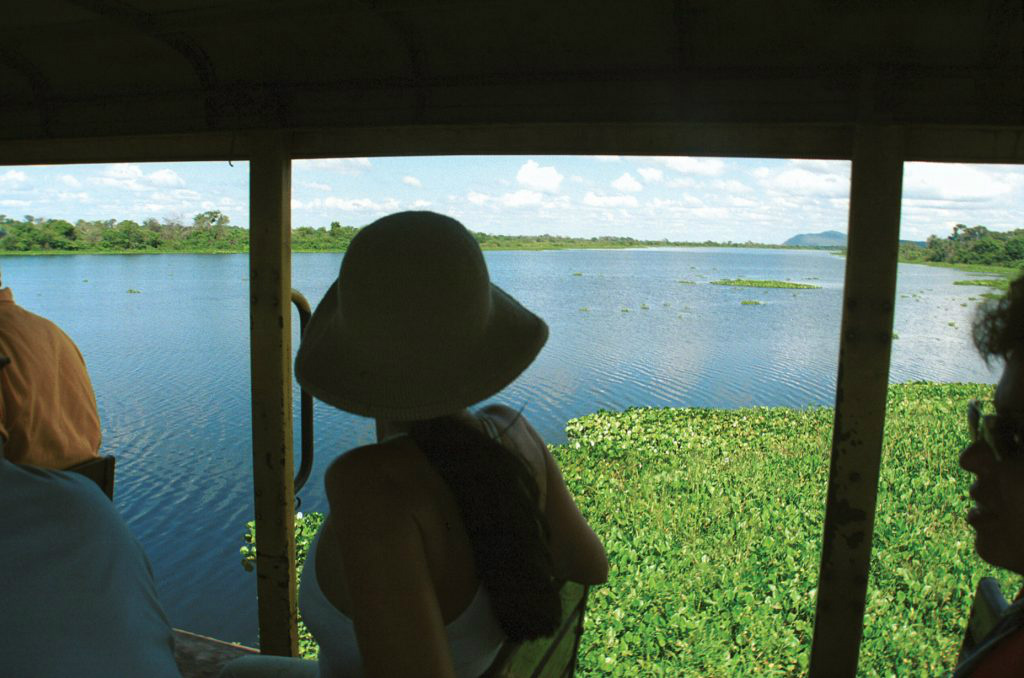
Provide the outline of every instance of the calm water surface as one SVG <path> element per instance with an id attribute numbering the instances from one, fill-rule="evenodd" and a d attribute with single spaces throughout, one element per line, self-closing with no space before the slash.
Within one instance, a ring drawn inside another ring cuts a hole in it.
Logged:
<path id="1" fill-rule="evenodd" d="M 88 362 L 103 422 L 103 451 L 118 456 L 116 503 L 152 560 L 162 599 L 174 626 L 245 643 L 256 643 L 255 576 L 241 570 L 238 551 L 245 523 L 252 516 L 248 332 L 248 261 L 246 255 L 0 257 L 3 279 L 24 307 L 53 319 L 74 338 Z M 537 361 L 496 399 L 521 408 L 549 442 L 563 441 L 565 420 L 600 409 L 621 409 L 632 405 L 736 407 L 758 405 L 808 406 L 831 403 L 836 375 L 844 259 L 821 251 L 697 249 L 486 252 L 491 279 L 549 322 L 552 336 Z M 984 288 L 952 285 L 965 273 L 939 268 L 901 264 L 891 380 L 995 381 L 969 343 L 969 324 L 975 301 Z M 311 481 L 302 494 L 303 510 L 325 510 L 321 472 L 337 452 L 372 441 L 371 422 L 318 405 L 316 415 L 317 460 Z M 340 254 L 294 254 L 292 284 L 316 304 L 338 273 Z M 816 290 L 754 289 L 710 285 L 711 280 L 739 277 L 807 282 L 821 286 Z"/>

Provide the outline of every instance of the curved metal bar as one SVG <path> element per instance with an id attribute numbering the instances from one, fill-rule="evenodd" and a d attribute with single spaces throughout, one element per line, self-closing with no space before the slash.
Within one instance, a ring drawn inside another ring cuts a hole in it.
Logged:
<path id="1" fill-rule="evenodd" d="M 303 389 L 300 393 L 301 460 L 299 469 L 294 480 L 294 491 L 296 496 L 308 479 L 312 470 L 314 454 L 313 417 L 313 400 L 311 395 Z M 309 302 L 299 291 L 291 289 L 291 300 L 299 313 L 300 329 L 300 339 L 312 314 Z"/>

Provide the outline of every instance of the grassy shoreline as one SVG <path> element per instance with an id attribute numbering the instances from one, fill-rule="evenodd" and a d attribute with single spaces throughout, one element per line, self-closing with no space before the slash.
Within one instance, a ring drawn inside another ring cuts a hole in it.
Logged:
<path id="1" fill-rule="evenodd" d="M 801 409 L 760 407 L 731 410 L 700 408 L 637 408 L 619 412 L 597 412 L 566 423 L 567 443 L 551 447 L 574 498 L 606 546 L 611 565 L 609 582 L 592 590 L 580 656 L 580 674 L 630 677 L 695 675 L 728 676 L 806 674 L 813 621 L 834 411 L 824 406 Z M 982 575 L 995 575 L 1011 597 L 1020 585 L 1019 579 L 993 570 L 974 555 L 972 533 L 964 521 L 970 476 L 957 466 L 958 450 L 968 441 L 963 405 L 969 398 L 990 396 L 992 385 L 915 383 L 890 386 L 871 568 L 858 675 L 939 675 L 953 668 L 975 584 Z M 298 551 L 303 554 L 321 517 L 310 513 L 297 524 Z M 307 657 L 317 650 L 308 634 L 302 646 Z"/>

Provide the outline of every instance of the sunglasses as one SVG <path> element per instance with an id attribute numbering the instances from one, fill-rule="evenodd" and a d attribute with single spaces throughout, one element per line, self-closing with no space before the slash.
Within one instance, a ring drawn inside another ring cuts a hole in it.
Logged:
<path id="1" fill-rule="evenodd" d="M 995 413 L 994 407 L 990 401 L 970 400 L 968 408 L 968 423 L 973 443 L 982 440 L 988 445 L 997 461 L 1001 462 L 1008 459 L 1024 459 L 1024 425 L 1005 416 L 1001 416 Z"/>

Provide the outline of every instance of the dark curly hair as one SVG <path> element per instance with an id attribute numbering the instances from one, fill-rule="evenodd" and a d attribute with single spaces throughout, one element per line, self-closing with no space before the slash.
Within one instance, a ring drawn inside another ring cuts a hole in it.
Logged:
<path id="1" fill-rule="evenodd" d="M 471 543 L 478 575 L 490 596 L 493 610 L 506 636 L 514 642 L 552 635 L 561 619 L 561 603 L 558 587 L 553 577 L 548 522 L 538 506 L 539 489 L 526 464 L 518 455 L 479 431 L 449 416 L 413 423 L 411 436 L 455 496 Z"/>
<path id="2" fill-rule="evenodd" d="M 980 306 L 973 323 L 972 334 L 975 345 L 988 364 L 994 358 L 1007 358 L 1024 348 L 1024 274 L 1011 282 L 1005 296 L 997 300 L 992 300 Z"/>

